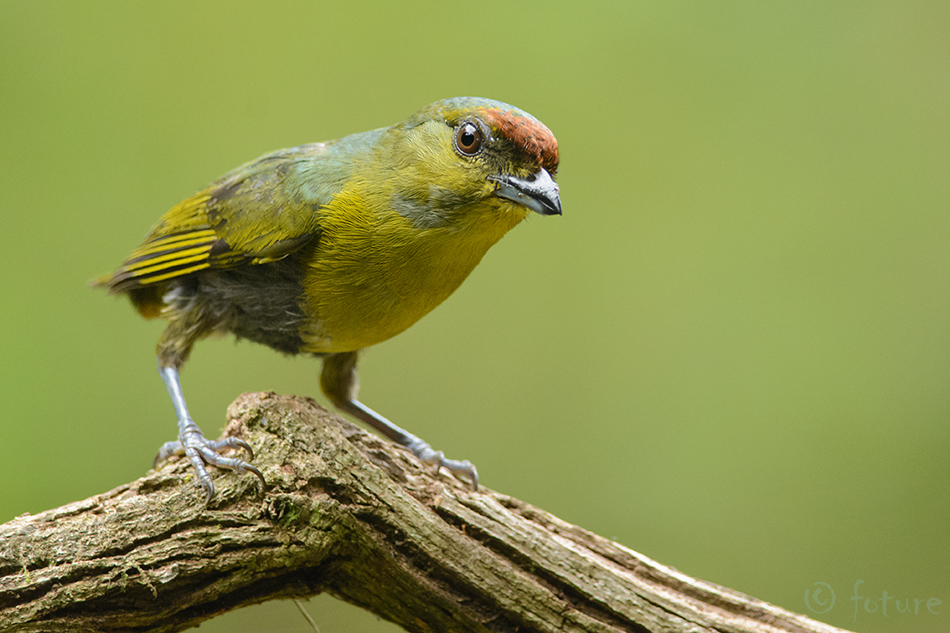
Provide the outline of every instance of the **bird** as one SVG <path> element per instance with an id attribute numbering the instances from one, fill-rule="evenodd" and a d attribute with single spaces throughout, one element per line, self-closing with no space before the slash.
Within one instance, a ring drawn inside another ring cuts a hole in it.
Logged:
<path id="1" fill-rule="evenodd" d="M 214 333 L 230 333 L 291 355 L 308 354 L 322 358 L 320 388 L 334 406 L 413 452 L 424 463 L 444 468 L 478 488 L 478 472 L 468 460 L 453 460 L 358 401 L 357 363 L 360 351 L 401 333 L 451 295 L 474 269 L 490 247 L 530 214 L 562 215 L 560 192 L 555 180 L 559 162 L 558 140 L 537 118 L 507 103 L 475 97 L 457 97 L 431 103 L 396 125 L 269 153 L 238 167 L 169 210 L 116 271 L 92 282 L 112 294 L 127 295 L 141 316 L 168 320 L 156 348 L 158 370 L 176 412 L 178 435 L 159 449 L 155 465 L 173 455 L 186 455 L 209 502 L 216 493 L 208 466 L 257 476 L 266 489 L 265 478 L 253 462 L 252 446 L 240 438 L 207 439 L 186 407 L 180 372 L 196 341 Z M 245 450 L 247 459 L 225 455 L 225 449 Z"/>

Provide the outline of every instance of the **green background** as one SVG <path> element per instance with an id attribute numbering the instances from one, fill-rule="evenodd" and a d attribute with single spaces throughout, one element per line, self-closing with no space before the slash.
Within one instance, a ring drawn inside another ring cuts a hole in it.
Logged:
<path id="1" fill-rule="evenodd" d="M 476 462 L 485 485 L 525 500 L 683 571 L 861 633 L 950 629 L 950 2 L 786 2 L 349 3 L 118 2 L 0 3 L 0 281 L 1 521 L 93 495 L 144 475 L 159 444 L 174 437 L 175 421 L 152 354 L 163 323 L 142 321 L 125 301 L 88 288 L 87 281 L 116 267 L 165 210 L 230 169 L 265 152 L 395 123 L 430 101 L 463 94 L 514 103 L 544 121 L 560 139 L 563 218 L 533 218 L 501 241 L 453 298 L 404 334 L 369 351 L 362 360 L 362 400 L 449 454 Z M 252 344 L 217 338 L 199 344 L 182 377 L 193 415 L 211 436 L 222 427 L 225 408 L 241 391 L 268 390 L 318 396 L 318 360 L 286 357 Z M 274 602 L 210 621 L 202 631 L 308 631 L 292 603 Z M 353 607 L 320 596 L 308 607 L 323 632 L 395 630 Z M 867 613 L 849 598 L 858 579 L 862 597 L 940 598 L 939 614 Z M 802 597 L 818 583 L 833 587 L 837 603 L 824 615 L 811 613 Z"/>

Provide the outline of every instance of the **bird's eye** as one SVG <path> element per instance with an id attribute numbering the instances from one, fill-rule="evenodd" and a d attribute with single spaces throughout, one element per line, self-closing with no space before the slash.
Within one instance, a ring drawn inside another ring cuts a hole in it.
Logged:
<path id="1" fill-rule="evenodd" d="M 481 129 L 476 125 L 470 122 L 466 122 L 457 127 L 455 138 L 455 146 L 460 153 L 466 156 L 474 156 L 481 150 L 484 138 Z"/>

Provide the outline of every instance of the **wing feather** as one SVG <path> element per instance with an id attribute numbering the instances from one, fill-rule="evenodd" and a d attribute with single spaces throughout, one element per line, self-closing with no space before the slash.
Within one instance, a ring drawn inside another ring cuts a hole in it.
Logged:
<path id="1" fill-rule="evenodd" d="M 167 212 L 149 234 L 143 244 L 131 254 L 116 272 L 93 283 L 106 286 L 114 293 L 131 292 L 209 269 L 221 269 L 277 261 L 309 243 L 320 233 L 319 209 L 331 200 L 340 186 L 317 189 L 298 186 L 302 177 L 320 179 L 322 171 L 327 171 L 327 182 L 342 183 L 346 174 L 340 173 L 340 161 L 323 160 L 333 143 L 315 143 L 268 154 L 229 173 L 215 183 L 180 203 Z"/>

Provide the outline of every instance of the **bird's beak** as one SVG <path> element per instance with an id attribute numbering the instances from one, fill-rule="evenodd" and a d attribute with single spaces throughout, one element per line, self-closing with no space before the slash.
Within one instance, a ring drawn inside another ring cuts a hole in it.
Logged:
<path id="1" fill-rule="evenodd" d="M 558 186 L 554 181 L 548 171 L 542 168 L 532 179 L 524 179 L 509 175 L 490 176 L 489 179 L 497 183 L 496 195 L 522 205 L 533 211 L 542 215 L 562 215 Z"/>

